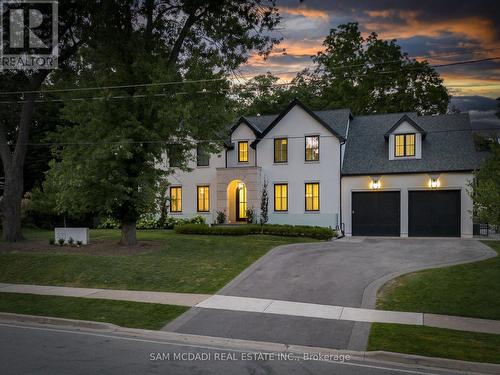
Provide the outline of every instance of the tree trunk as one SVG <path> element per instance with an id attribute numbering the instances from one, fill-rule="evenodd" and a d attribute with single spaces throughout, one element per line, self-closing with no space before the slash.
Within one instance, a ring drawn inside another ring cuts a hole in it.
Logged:
<path id="1" fill-rule="evenodd" d="M 121 226 L 121 239 L 120 244 L 127 246 L 133 246 L 137 244 L 136 229 L 136 222 L 132 222 L 128 223 L 122 223 Z"/>
<path id="2" fill-rule="evenodd" d="M 14 242 L 24 240 L 21 231 L 21 206 L 23 187 L 23 177 L 22 170 L 16 169 L 18 170 L 6 170 L 4 190 L 2 201 L 2 213 L 3 235 L 3 240 L 7 242 Z"/>

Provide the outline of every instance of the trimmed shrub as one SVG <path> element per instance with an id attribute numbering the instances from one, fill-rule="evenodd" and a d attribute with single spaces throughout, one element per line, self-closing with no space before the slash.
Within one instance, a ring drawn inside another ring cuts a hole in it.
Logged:
<path id="1" fill-rule="evenodd" d="M 323 227 L 303 226 L 281 225 L 256 225 L 226 226 L 213 226 L 194 224 L 186 224 L 175 228 L 175 232 L 179 234 L 192 234 L 215 235 L 231 235 L 235 236 L 240 235 L 261 234 L 297 237 L 305 237 L 323 240 L 329 240 L 337 234 L 331 228 Z"/>

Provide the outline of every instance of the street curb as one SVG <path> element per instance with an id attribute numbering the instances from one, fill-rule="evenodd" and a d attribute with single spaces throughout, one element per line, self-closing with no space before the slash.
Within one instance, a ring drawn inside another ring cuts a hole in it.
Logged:
<path id="1" fill-rule="evenodd" d="M 0 312 L 0 321 L 6 323 L 14 322 L 29 323 L 33 323 L 43 325 L 51 325 L 85 329 L 111 331 L 115 331 L 121 329 L 121 327 L 110 323 L 106 323 L 90 321 L 69 319 L 41 316 L 8 313 Z"/>
<path id="2" fill-rule="evenodd" d="M 360 308 L 375 309 L 376 307 L 376 300 L 379 289 L 389 281 L 401 276 L 411 273 L 425 270 L 446 267 L 483 261 L 498 256 L 497 253 L 486 245 L 481 244 L 483 248 L 481 254 L 476 258 L 468 260 L 440 263 L 423 267 L 409 267 L 403 270 L 387 274 L 373 281 L 365 287 Z M 348 349 L 357 350 L 365 350 L 367 346 L 371 323 L 366 324 L 361 322 L 355 322 L 351 334 L 348 345 Z M 476 240 L 479 244 L 481 242 Z"/>
<path id="3" fill-rule="evenodd" d="M 143 338 L 161 340 L 182 345 L 201 346 L 211 349 L 224 349 L 242 351 L 287 353 L 298 355 L 307 353 L 337 356 L 350 356 L 350 360 L 361 362 L 384 364 L 390 363 L 413 368 L 420 368 L 452 370 L 462 374 L 500 374 L 500 364 L 472 362 L 399 353 L 380 351 L 368 352 L 364 351 L 342 350 L 267 342 L 185 334 L 180 333 L 129 328 L 121 327 L 113 324 L 97 322 L 7 313 L 0 313 L 0 322 L 5 324 L 24 323 L 28 326 L 54 326 L 64 329 L 72 328 L 81 331 L 111 333 L 116 336 L 138 338 Z"/>

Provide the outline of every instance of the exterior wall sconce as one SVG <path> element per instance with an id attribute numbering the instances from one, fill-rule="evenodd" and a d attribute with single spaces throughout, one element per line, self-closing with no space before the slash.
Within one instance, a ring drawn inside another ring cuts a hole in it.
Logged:
<path id="1" fill-rule="evenodd" d="M 430 175 L 429 186 L 430 188 L 435 189 L 439 188 L 440 186 L 439 175 Z"/>
<path id="2" fill-rule="evenodd" d="M 380 189 L 381 186 L 380 181 L 380 176 L 371 176 L 372 181 L 371 182 L 371 189 L 376 190 Z"/>

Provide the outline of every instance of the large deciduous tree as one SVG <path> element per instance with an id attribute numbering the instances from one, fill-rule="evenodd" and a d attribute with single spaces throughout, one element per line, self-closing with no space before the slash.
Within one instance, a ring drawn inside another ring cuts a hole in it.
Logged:
<path id="1" fill-rule="evenodd" d="M 220 146 L 221 132 L 232 116 L 230 103 L 228 73 L 246 61 L 251 50 L 266 54 L 276 41 L 265 34 L 277 24 L 279 17 L 273 1 L 257 0 L 164 1 L 146 0 L 110 3 L 114 10 L 103 30 L 80 51 L 74 75 L 62 79 L 75 85 L 104 87 L 125 85 L 119 89 L 104 89 L 91 93 L 100 99 L 66 102 L 63 110 L 64 118 L 75 125 L 70 128 L 62 129 L 53 139 L 61 146 L 53 148 L 56 158 L 47 177 L 47 184 L 58 187 L 56 202 L 58 211 L 71 213 L 92 212 L 113 217 L 121 223 L 123 245 L 136 244 L 136 222 L 139 216 L 154 201 L 171 169 L 162 164 L 166 153 L 171 164 L 185 169 L 193 150 L 200 141 L 203 147 L 212 151 Z M 180 82 L 179 84 L 156 85 L 161 82 Z"/>
<path id="2" fill-rule="evenodd" d="M 401 47 L 393 40 L 388 41 L 379 39 L 375 32 L 363 38 L 357 23 L 348 23 L 331 30 L 323 43 L 323 50 L 314 57 L 314 68 L 302 71 L 294 78 L 288 87 L 272 87 L 275 77 L 268 75 L 255 78 L 251 83 L 256 94 L 247 107 L 247 113 L 277 113 L 283 109 L 283 103 L 294 97 L 298 98 L 315 110 L 330 108 L 350 108 L 354 114 L 367 114 L 415 111 L 421 114 L 430 114 L 445 113 L 448 107 L 449 95 L 438 73 L 425 61 L 416 61 L 401 51 Z"/>
<path id="3" fill-rule="evenodd" d="M 23 195 L 24 177 L 23 173 L 30 137 L 30 131 L 37 116 L 35 112 L 37 108 L 35 102 L 39 97 L 36 92 L 48 81 L 53 72 L 48 70 L 10 71 L 6 70 L 0 74 L 0 80 L 4 89 L 11 89 L 8 91 L 26 91 L 24 95 L 1 96 L 5 100 L 13 103 L 0 105 L 0 153 L 5 181 L 1 205 L 3 237 L 5 241 L 14 242 L 22 239 L 21 226 L 21 200 Z M 59 4 L 59 17 L 58 21 L 59 41 L 58 47 L 59 53 L 58 62 L 60 69 L 65 69 L 78 49 L 90 36 L 95 25 L 94 16 L 99 9 L 100 0 L 82 2 L 78 1 L 64 1 Z M 47 34 L 47 29 L 41 31 Z M 20 103 L 13 102 L 21 99 Z"/>

